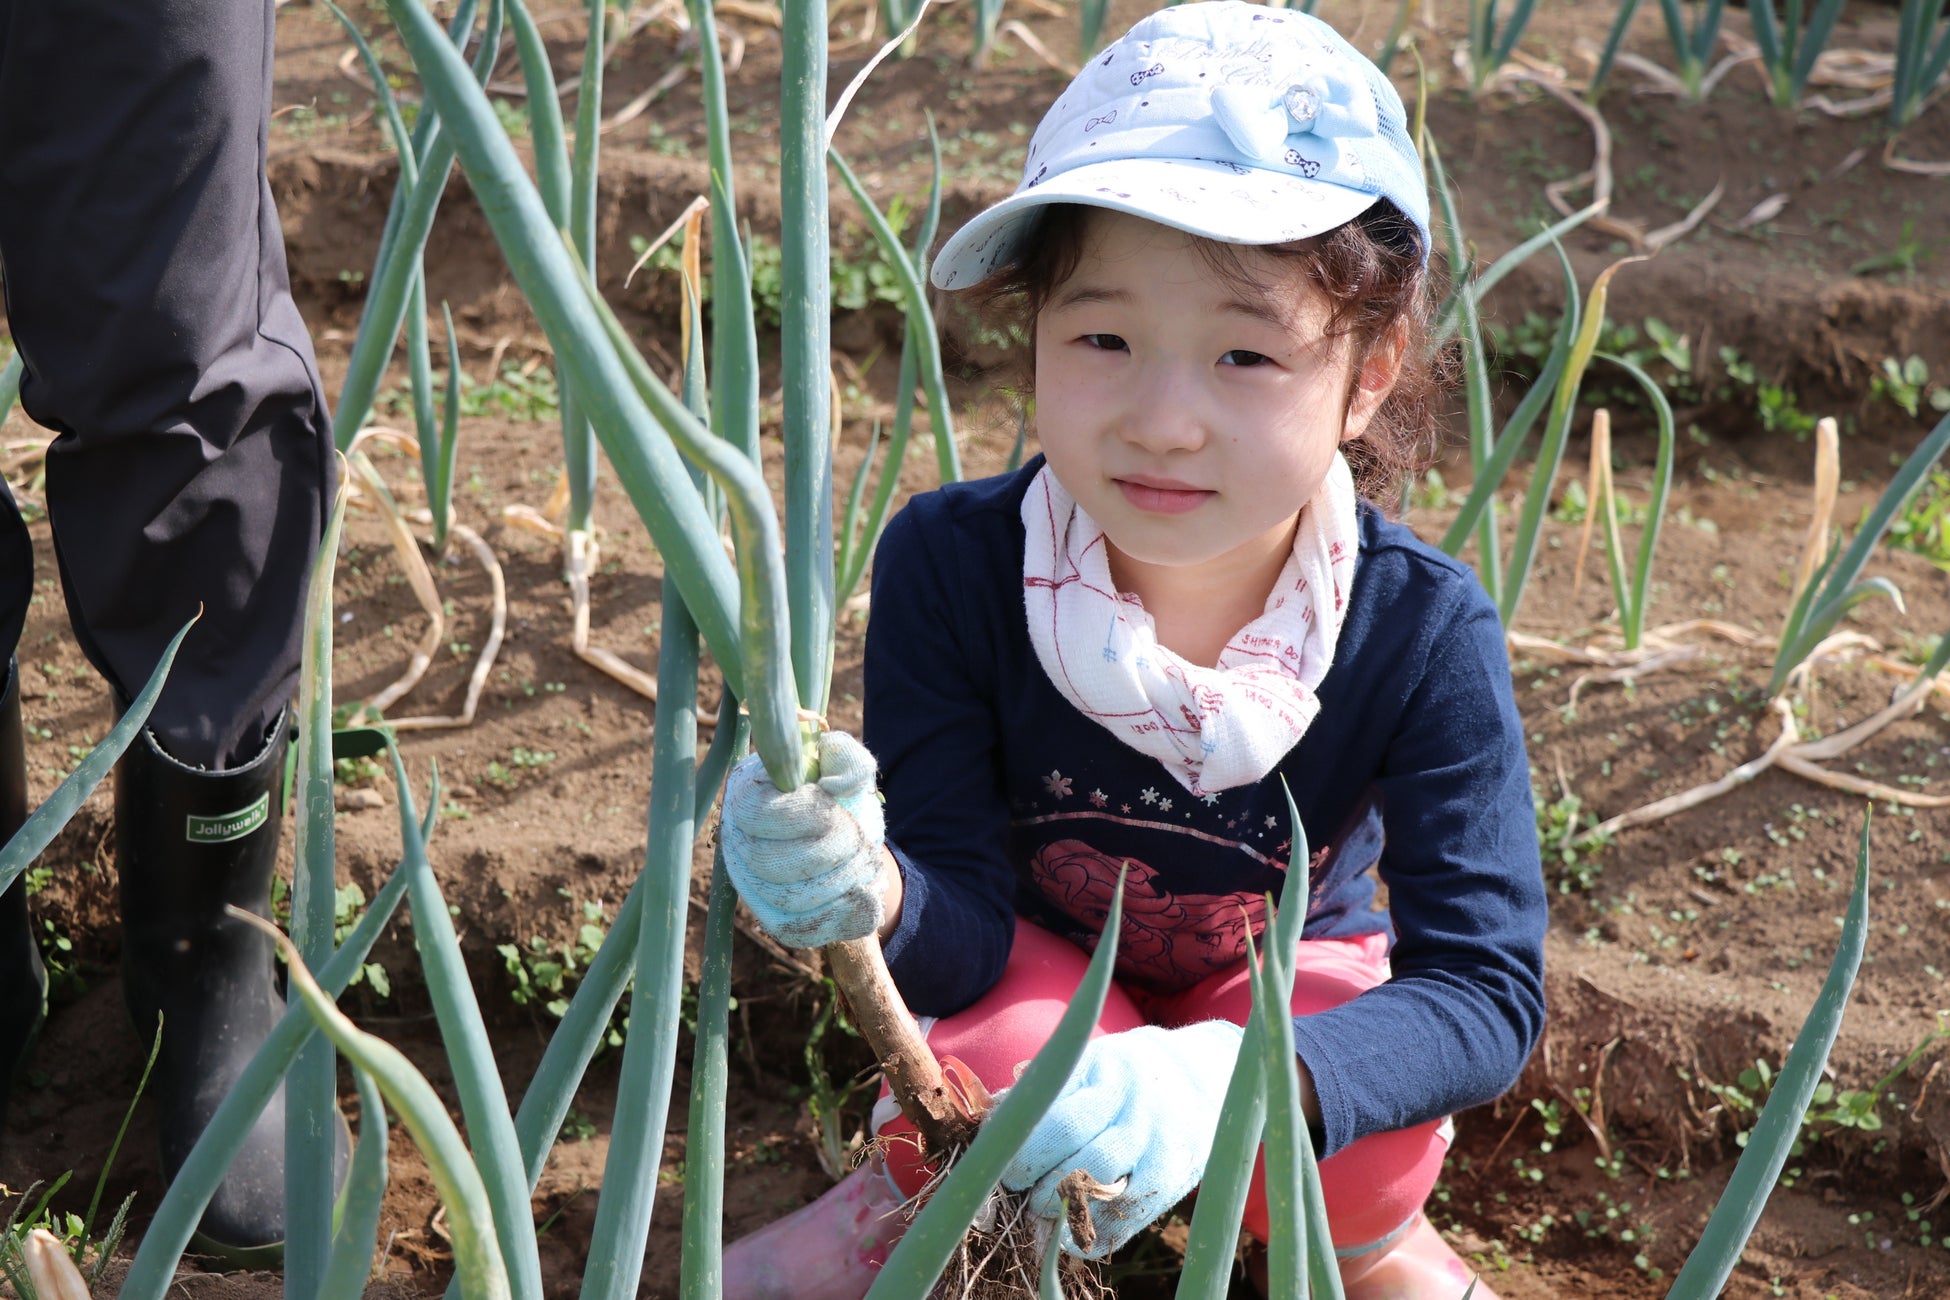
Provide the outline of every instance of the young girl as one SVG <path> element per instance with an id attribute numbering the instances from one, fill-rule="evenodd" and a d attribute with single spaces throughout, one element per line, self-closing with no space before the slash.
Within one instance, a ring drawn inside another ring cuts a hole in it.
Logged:
<path id="1" fill-rule="evenodd" d="M 1124 1190 L 1093 1209 L 1101 1256 L 1168 1211 L 1199 1183 L 1252 998 L 1244 961 L 1291 851 L 1287 788 L 1315 851 L 1293 1012 L 1302 1086 L 1348 1296 L 1456 1299 L 1469 1273 L 1420 1212 L 1448 1147 L 1450 1113 L 1495 1097 L 1513 1082 L 1541 1030 L 1545 904 L 1523 739 L 1497 614 L 1470 572 L 1375 508 L 1433 433 L 1426 189 L 1397 94 L 1374 66 L 1316 18 L 1229 1 L 1165 8 L 1092 60 L 1038 127 L 1019 190 L 963 227 L 934 262 L 935 284 L 1023 302 L 1033 323 L 1036 426 L 1043 454 L 1016 473 L 918 496 L 890 526 L 877 554 L 866 658 L 865 745 L 829 732 L 819 785 L 781 796 L 753 759 L 733 774 L 722 829 L 727 868 L 763 927 L 802 947 L 878 932 L 904 999 L 931 1024 L 929 1044 L 1003 1089 L 1053 1029 L 1097 942 L 1120 870 L 1127 870 L 1115 989 L 1081 1064 L 1002 1182 L 1053 1218 L 1056 1181 L 1077 1167 Z M 850 1299 L 864 1293 L 903 1223 L 896 1209 L 926 1178 L 902 1143 L 818 1200 L 727 1252 L 726 1295 Z M 1244 1227 L 1263 1241 L 1268 1211 L 1256 1193 Z M 906 1128 L 883 1104 L 879 1132 Z"/>

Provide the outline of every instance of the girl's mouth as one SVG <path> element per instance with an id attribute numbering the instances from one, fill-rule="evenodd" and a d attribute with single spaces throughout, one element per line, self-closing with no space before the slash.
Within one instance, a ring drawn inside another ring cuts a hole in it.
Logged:
<path id="1" fill-rule="evenodd" d="M 1217 494 L 1212 491 L 1198 488 L 1173 480 L 1139 476 L 1114 480 L 1128 503 L 1142 512 L 1169 515 L 1183 514 L 1195 509 Z"/>

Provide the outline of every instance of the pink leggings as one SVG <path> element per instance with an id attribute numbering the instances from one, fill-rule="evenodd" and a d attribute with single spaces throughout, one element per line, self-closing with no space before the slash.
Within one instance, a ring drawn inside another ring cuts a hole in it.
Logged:
<path id="1" fill-rule="evenodd" d="M 1012 1085 L 1019 1068 L 1048 1040 L 1087 968 L 1088 956 L 1072 944 L 1019 917 L 1011 955 L 1000 981 L 970 1008 L 934 1023 L 927 1040 L 938 1057 L 957 1057 L 993 1091 Z M 1362 1138 L 1319 1165 L 1325 1202 L 1337 1253 L 1350 1257 L 1385 1245 L 1407 1226 L 1431 1193 L 1450 1140 L 1447 1120 Z M 1176 1026 L 1219 1018 L 1243 1025 L 1253 997 L 1244 961 L 1181 993 L 1161 997 L 1113 984 L 1095 1034 L 1113 1033 L 1149 1024 Z M 1309 1015 L 1344 1003 L 1388 978 L 1385 936 L 1301 941 L 1292 1004 L 1295 1014 Z M 895 1184 L 908 1196 L 917 1192 L 930 1176 L 911 1141 L 888 1143 L 885 1156 Z M 1269 1228 L 1262 1167 L 1257 1169 L 1244 1213 L 1245 1231 L 1264 1242 Z M 877 1130 L 885 1138 L 913 1132 L 910 1124 L 897 1112 Z"/>

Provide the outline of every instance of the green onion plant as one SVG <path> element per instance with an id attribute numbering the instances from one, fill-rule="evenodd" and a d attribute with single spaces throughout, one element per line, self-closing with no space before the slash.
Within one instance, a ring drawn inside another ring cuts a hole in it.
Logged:
<path id="1" fill-rule="evenodd" d="M 1079 61 L 1086 61 L 1097 52 L 1101 44 L 1104 21 L 1108 10 L 1108 0 L 1079 0 Z"/>
<path id="2" fill-rule="evenodd" d="M 1601 97 L 1625 35 L 1638 9 L 1639 0 L 1621 0 L 1585 93 L 1586 101 L 1596 104 Z"/>
<path id="3" fill-rule="evenodd" d="M 1933 92 L 1950 70 L 1950 17 L 1943 0 L 1903 0 L 1899 13 L 1889 124 L 1900 129 L 1915 121 Z"/>
<path id="4" fill-rule="evenodd" d="M 924 0 L 878 0 L 880 21 L 889 34 L 904 32 L 915 23 L 921 12 Z M 916 48 L 916 40 L 911 36 L 899 44 L 895 55 L 902 58 L 911 57 Z"/>
<path id="5" fill-rule="evenodd" d="M 1481 95 L 1493 75 L 1508 61 L 1536 9 L 1536 0 L 1515 0 L 1506 14 L 1499 17 L 1497 0 L 1469 0 L 1468 48 L 1473 92 Z"/>
<path id="6" fill-rule="evenodd" d="M 332 582 L 349 493 L 342 475 L 339 491 L 312 566 L 306 598 L 299 681 L 301 707 L 292 777 L 295 800 L 295 843 L 290 925 L 293 943 L 308 965 L 323 967 L 334 950 L 336 869 L 334 775 L 331 728 L 332 636 Z M 335 1151 L 336 1055 L 329 1039 L 314 1036 L 301 1046 L 286 1082 L 287 1115 L 313 1117 L 310 1122 L 286 1123 L 286 1235 L 284 1265 L 294 1294 L 309 1295 L 321 1285 L 329 1264 Z"/>
<path id="7" fill-rule="evenodd" d="M 1609 438 L 1604 449 L 1605 463 L 1600 469 L 1602 491 L 1588 502 L 1588 510 L 1602 512 L 1609 572 L 1617 605 L 1621 637 L 1626 651 L 1641 649 L 1650 592 L 1652 567 L 1671 485 L 1675 444 L 1674 419 L 1669 401 L 1660 385 L 1635 362 L 1615 354 L 1599 353 L 1596 358 L 1622 368 L 1644 390 L 1657 421 L 1658 443 L 1646 516 L 1638 547 L 1628 566 L 1609 460 Z"/>
<path id="8" fill-rule="evenodd" d="M 1004 0 L 975 0 L 973 17 L 974 33 L 974 44 L 970 60 L 971 66 L 978 68 L 985 66 L 993 43 L 1004 6 Z"/>
<path id="9" fill-rule="evenodd" d="M 1561 462 L 1584 372 L 1594 354 L 1610 278 L 1617 266 L 1605 270 L 1593 285 L 1588 303 L 1581 303 L 1574 273 L 1552 229 L 1505 255 L 1482 276 L 1472 278 L 1459 268 L 1452 297 L 1439 316 L 1439 327 L 1454 313 L 1462 347 L 1474 482 L 1462 508 L 1439 544 L 1445 552 L 1458 556 L 1472 537 L 1477 541 L 1477 574 L 1499 609 L 1506 629 L 1513 622 L 1529 575 L 1548 501 Z M 1516 265 L 1540 241 L 1549 243 L 1558 258 L 1565 286 L 1566 307 L 1551 350 L 1538 377 L 1499 432 L 1495 432 L 1490 364 L 1479 316 L 1479 301 L 1487 286 Z M 1496 508 L 1498 492 L 1540 415 L 1545 416 L 1542 440 L 1508 555 L 1503 550 Z M 1438 147 L 1423 136 L 1453 267 L 1467 268 L 1468 255 Z M 1587 219 L 1591 208 L 1567 221 Z"/>
<path id="10" fill-rule="evenodd" d="M 1849 610 L 1879 594 L 1902 606 L 1901 593 L 1890 580 L 1882 576 L 1860 577 L 1872 553 L 1950 446 L 1950 416 L 1946 416 L 1910 455 L 1861 524 L 1845 552 L 1835 543 L 1791 607 L 1783 626 L 1767 694 L 1770 699 L 1786 688 L 1793 672 L 1803 664 Z"/>
<path id="11" fill-rule="evenodd" d="M 1819 57 L 1847 0 L 1819 0 L 1804 14 L 1807 0 L 1786 0 L 1783 12 L 1776 14 L 1774 0 L 1750 0 L 1749 9 L 1755 41 L 1769 82 L 1771 99 L 1776 107 L 1791 109 L 1798 104 Z"/>
<path id="12" fill-rule="evenodd" d="M 341 451 L 347 449 L 366 419 L 411 307 L 424 323 L 423 252 L 456 155 L 453 139 L 440 122 L 437 107 L 424 104 L 406 146 L 399 149 L 400 170 L 373 269 L 367 280 L 367 296 L 334 415 L 334 438 Z M 498 52 L 505 13 L 504 0 L 489 0 L 485 26 L 471 74 L 484 85 Z M 392 99 L 389 83 L 355 25 L 342 13 L 337 15 L 362 51 L 384 112 Z M 464 45 L 470 36 L 479 12 L 479 0 L 460 0 L 448 38 Z M 400 129 L 396 103 L 387 114 L 390 129 Z"/>
<path id="13" fill-rule="evenodd" d="M 942 191 L 940 140 L 930 113 L 927 121 L 933 156 L 933 174 L 927 207 L 913 244 L 906 248 L 838 151 L 831 152 L 832 163 L 867 217 L 871 231 L 901 281 L 907 313 L 898 373 L 895 416 L 870 504 L 866 500 L 866 488 L 880 442 L 878 425 L 850 490 L 839 533 L 835 593 L 842 603 L 858 589 L 891 509 L 912 432 L 917 382 L 926 397 L 940 480 L 944 483 L 960 480 L 961 470 L 941 355 L 939 334 L 927 301 L 928 251 L 938 226 Z"/>
<path id="14" fill-rule="evenodd" d="M 1677 61 L 1677 76 L 1686 100 L 1698 102 L 1710 88 L 1707 72 L 1718 37 L 1726 0 L 1702 0 L 1694 6 L 1694 15 L 1689 23 L 1680 0 L 1660 0 L 1665 27 Z M 1772 0 L 1762 0 L 1763 5 Z"/>

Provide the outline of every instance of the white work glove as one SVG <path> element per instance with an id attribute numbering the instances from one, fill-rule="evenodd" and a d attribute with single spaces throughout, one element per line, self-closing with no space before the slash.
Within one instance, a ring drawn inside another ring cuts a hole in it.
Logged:
<path id="1" fill-rule="evenodd" d="M 826 731 L 818 737 L 820 780 L 789 792 L 780 793 L 756 755 L 749 756 L 734 769 L 726 786 L 720 836 L 728 874 L 762 928 L 777 940 L 791 947 L 810 948 L 873 934 L 882 923 L 881 874 L 883 867 L 884 818 L 875 782 L 876 763 L 865 747 L 845 732 Z"/>
<path id="2" fill-rule="evenodd" d="M 1074 1170 L 1083 1169 L 1101 1185 L 1122 1187 L 1113 1197 L 1088 1204 L 1097 1240 L 1080 1252 L 1085 1258 L 1103 1259 L 1184 1198 L 1201 1182 L 1243 1036 L 1242 1028 L 1227 1021 L 1210 1021 L 1171 1029 L 1147 1026 L 1092 1039 L 1066 1086 L 1001 1177 L 1003 1187 L 1028 1194 L 1028 1207 L 1033 1214 L 1061 1221 L 1064 1213 L 1057 1185 Z"/>

